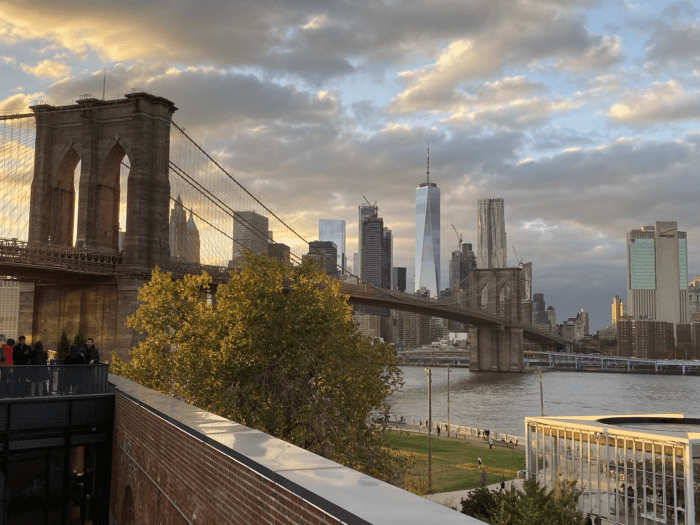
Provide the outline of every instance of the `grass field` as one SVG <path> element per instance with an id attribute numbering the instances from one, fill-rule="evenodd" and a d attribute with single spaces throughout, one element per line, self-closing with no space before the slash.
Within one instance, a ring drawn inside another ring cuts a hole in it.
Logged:
<path id="1" fill-rule="evenodd" d="M 487 473 L 486 485 L 517 477 L 517 471 L 525 467 L 525 452 L 495 445 L 493 449 L 489 449 L 488 442 L 477 439 L 462 439 L 432 436 L 431 440 L 432 458 L 432 493 L 448 492 L 479 487 L 481 483 L 481 473 L 478 468 L 477 459 L 481 457 L 482 467 Z M 388 431 L 388 441 L 391 447 L 402 454 L 415 458 L 415 464 L 411 470 L 411 474 L 420 480 L 427 481 L 428 451 L 428 438 L 426 434 L 418 434 L 402 431 Z"/>

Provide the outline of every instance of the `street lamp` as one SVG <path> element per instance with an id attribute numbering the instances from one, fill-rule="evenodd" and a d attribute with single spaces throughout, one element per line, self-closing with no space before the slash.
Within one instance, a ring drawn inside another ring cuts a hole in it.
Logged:
<path id="1" fill-rule="evenodd" d="M 432 481 L 431 458 L 431 443 L 432 421 L 431 398 L 431 368 L 424 368 L 427 373 L 428 391 L 428 492 L 432 491 Z"/>
<path id="2" fill-rule="evenodd" d="M 450 423 L 450 366 L 451 365 L 447 364 L 447 436 L 450 437 L 450 428 L 451 430 Z"/>

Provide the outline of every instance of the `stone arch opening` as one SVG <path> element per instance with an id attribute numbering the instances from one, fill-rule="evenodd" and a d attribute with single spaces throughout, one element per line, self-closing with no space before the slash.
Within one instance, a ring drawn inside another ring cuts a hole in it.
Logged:
<path id="1" fill-rule="evenodd" d="M 130 485 L 125 488 L 122 504 L 121 515 L 121 519 L 120 523 L 123 525 L 135 525 L 136 521 L 135 516 L 135 509 L 133 495 Z"/>
<path id="2" fill-rule="evenodd" d="M 479 309 L 486 309 L 488 304 L 488 285 L 484 285 L 481 289 L 477 295 L 477 305 Z"/>
<path id="3" fill-rule="evenodd" d="M 51 244 L 66 246 L 73 246 L 74 236 L 74 228 L 77 221 L 76 208 L 77 199 L 76 184 L 79 179 L 79 172 L 81 160 L 76 150 L 71 145 L 61 160 L 48 188 L 49 194 L 48 204 L 49 212 L 46 216 L 47 221 L 45 227 L 47 238 L 43 240 Z"/>
<path id="4" fill-rule="evenodd" d="M 496 296 L 497 303 L 496 308 L 496 312 L 502 317 L 509 317 L 510 309 L 509 309 L 511 301 L 510 287 L 507 283 L 503 283 L 505 284 L 501 285 Z"/>
<path id="5" fill-rule="evenodd" d="M 122 183 L 122 180 L 128 180 L 130 163 L 126 150 L 118 141 L 106 157 L 101 178 L 97 180 L 95 188 L 96 206 L 94 210 L 94 242 L 97 249 L 108 251 L 118 251 L 120 226 L 126 231 L 126 182 Z"/>

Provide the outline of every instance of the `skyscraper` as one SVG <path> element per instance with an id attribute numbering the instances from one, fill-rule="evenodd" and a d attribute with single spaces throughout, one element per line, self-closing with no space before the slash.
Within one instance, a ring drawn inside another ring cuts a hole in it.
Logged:
<path id="1" fill-rule="evenodd" d="M 392 289 L 402 292 L 406 292 L 406 285 L 407 287 L 406 277 L 407 271 L 405 267 L 394 267 L 392 274 Z"/>
<path id="2" fill-rule="evenodd" d="M 687 259 L 687 233 L 678 230 L 676 221 L 658 221 L 654 224 L 630 231 L 627 235 L 627 277 L 628 307 L 629 314 L 636 319 L 645 318 L 677 324 L 688 322 Z"/>
<path id="3" fill-rule="evenodd" d="M 420 184 L 416 191 L 415 253 L 415 289 L 425 288 L 430 291 L 430 297 L 437 297 L 440 289 L 440 190 L 435 183 L 430 182 L 429 173 L 429 150 L 428 148 L 427 181 Z"/>
<path id="4" fill-rule="evenodd" d="M 233 251 L 234 259 L 239 256 L 243 255 L 246 250 L 250 251 L 257 254 L 267 254 L 269 241 L 268 234 L 268 218 L 251 211 L 236 212 L 234 219 L 233 232 Z"/>
<path id="5" fill-rule="evenodd" d="M 478 203 L 477 231 L 478 239 L 478 250 L 477 265 L 479 269 L 494 268 L 507 268 L 507 251 L 504 212 L 504 198 L 479 198 Z"/>
<path id="6" fill-rule="evenodd" d="M 341 267 L 343 274 L 347 267 L 346 242 L 346 224 L 344 220 L 328 219 L 319 219 L 319 241 L 330 241 L 336 244 L 337 250 L 337 264 L 340 269 Z"/>
<path id="7" fill-rule="evenodd" d="M 355 275 L 361 276 L 362 252 L 363 239 L 362 226 L 364 220 L 373 215 L 376 216 L 378 213 L 378 208 L 376 205 L 372 205 L 368 203 L 362 203 L 358 208 L 358 249 L 357 258 L 354 263 L 354 269 Z"/>
<path id="8" fill-rule="evenodd" d="M 387 279 L 386 264 L 385 260 L 387 252 L 385 245 L 385 237 L 383 219 L 374 215 L 365 219 L 362 223 L 362 241 L 361 266 L 361 276 L 362 280 L 380 288 L 389 288 L 389 282 Z"/>

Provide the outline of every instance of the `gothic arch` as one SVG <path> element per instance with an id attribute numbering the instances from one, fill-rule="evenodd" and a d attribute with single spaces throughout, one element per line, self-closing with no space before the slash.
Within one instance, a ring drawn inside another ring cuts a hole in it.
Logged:
<path id="1" fill-rule="evenodd" d="M 94 210 L 94 221 L 87 220 L 88 229 L 94 223 L 94 232 L 92 236 L 96 248 L 109 251 L 117 251 L 119 242 L 119 208 L 121 196 L 120 191 L 120 176 L 122 160 L 128 156 L 126 150 L 118 139 L 110 147 L 102 165 L 101 174 L 95 182 L 95 192 L 96 206 Z"/>
<path id="2" fill-rule="evenodd" d="M 56 171 L 51 178 L 47 198 L 44 202 L 49 212 L 46 216 L 46 222 L 45 229 L 48 233 L 46 241 L 56 245 L 73 246 L 73 226 L 76 218 L 74 212 L 76 195 L 74 186 L 75 180 L 75 170 L 81 159 L 73 145 L 73 143 L 63 148 L 61 158 Z"/>

